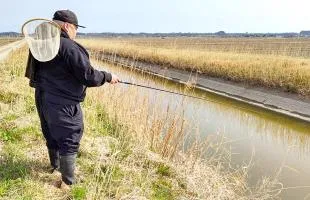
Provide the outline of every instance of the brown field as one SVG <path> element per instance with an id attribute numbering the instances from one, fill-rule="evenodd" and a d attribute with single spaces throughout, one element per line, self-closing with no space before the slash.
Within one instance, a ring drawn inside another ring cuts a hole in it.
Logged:
<path id="1" fill-rule="evenodd" d="M 158 48 L 179 49 L 188 49 L 209 51 L 230 52 L 242 53 L 278 55 L 300 57 L 310 57 L 310 39 L 306 38 L 292 38 L 288 39 L 284 38 L 211 38 L 213 37 L 205 38 L 197 38 L 181 37 L 179 38 L 102 38 L 102 40 L 114 42 L 119 43 L 119 42 L 124 43 L 130 45 L 134 45 L 142 47 L 154 47 Z"/>
<path id="2" fill-rule="evenodd" d="M 2 46 L 10 43 L 16 41 L 20 39 L 21 38 L 9 37 L 0 37 L 0 46 Z"/>
<path id="3" fill-rule="evenodd" d="M 309 57 L 310 51 L 310 39 L 304 38 L 292 38 L 288 39 L 280 38 L 187 38 L 111 38 L 89 39 L 79 39 L 78 41 L 90 49 L 97 51 L 102 51 L 108 54 L 114 54 L 119 56 L 132 58 L 136 60 L 159 64 L 164 66 L 199 72 L 211 77 L 216 77 L 237 82 L 242 82 L 251 85 L 273 88 L 277 88 L 282 90 L 308 96 L 310 95 L 310 62 Z"/>

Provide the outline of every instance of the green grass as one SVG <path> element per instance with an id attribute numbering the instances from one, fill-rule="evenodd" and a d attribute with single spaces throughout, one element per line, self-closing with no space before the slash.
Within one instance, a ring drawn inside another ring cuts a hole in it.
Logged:
<path id="1" fill-rule="evenodd" d="M 21 141 L 24 135 L 33 134 L 33 133 L 37 133 L 38 131 L 37 127 L 31 126 L 20 128 L 15 124 L 11 122 L 3 122 L 0 127 L 0 140 L 5 141 L 16 142 Z"/>
<path id="2" fill-rule="evenodd" d="M 73 199 L 78 200 L 82 200 L 86 199 L 87 195 L 87 191 L 86 187 L 78 186 L 73 186 L 73 187 L 71 192 Z"/>
<path id="3" fill-rule="evenodd" d="M 172 175 L 172 173 L 170 167 L 163 163 L 160 163 L 157 168 L 157 172 L 156 173 L 162 176 L 168 176 L 168 177 Z"/>
<path id="4" fill-rule="evenodd" d="M 20 94 L 12 93 L 14 92 L 2 91 L 4 90 L 0 91 L 0 102 L 7 103 L 5 104 L 14 103 L 14 101 L 16 101 L 19 95 Z"/>
<path id="5" fill-rule="evenodd" d="M 6 115 L 5 115 L 2 120 L 3 121 L 13 121 L 18 118 L 19 118 L 19 116 L 15 114 L 11 113 Z"/>
<path id="6" fill-rule="evenodd" d="M 154 182 L 153 181 L 152 187 L 153 191 L 152 198 L 154 200 L 170 200 L 175 199 L 175 195 L 173 190 L 172 189 L 172 185 L 170 181 L 162 178 L 161 178 Z"/>
<path id="7" fill-rule="evenodd" d="M 0 171 L 1 181 L 12 181 L 20 178 L 24 178 L 29 172 L 29 163 L 27 163 L 27 161 L 21 159 L 11 158 L 6 158 L 0 167 Z"/>
<path id="8" fill-rule="evenodd" d="M 0 197 L 15 195 L 9 193 L 16 190 L 19 195 L 25 194 L 29 191 L 23 191 L 22 188 L 27 186 L 27 181 L 31 176 L 31 169 L 35 167 L 40 170 L 44 169 L 43 164 L 36 161 L 27 159 L 24 153 L 25 153 L 18 143 L 7 143 L 4 148 L 4 152 L 2 155 L 0 169 Z M 24 195 L 23 199 L 27 197 Z"/>
<path id="9" fill-rule="evenodd" d="M 33 96 L 25 96 L 27 97 L 23 97 L 25 98 L 23 99 L 25 103 L 25 112 L 30 114 L 36 112 L 35 100 L 34 100 Z"/>

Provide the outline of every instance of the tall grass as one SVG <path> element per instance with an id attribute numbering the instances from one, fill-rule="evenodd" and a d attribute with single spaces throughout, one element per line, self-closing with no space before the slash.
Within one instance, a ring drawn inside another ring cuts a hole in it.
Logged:
<path id="1" fill-rule="evenodd" d="M 92 100 L 92 105 L 97 101 L 104 106 L 106 113 L 113 113 L 113 119 L 117 119 L 118 123 L 122 125 L 126 131 L 122 140 L 128 141 L 128 136 L 133 139 L 135 152 L 147 151 L 147 158 L 144 162 L 156 161 L 162 163 L 157 170 L 161 174 L 171 174 L 169 169 L 173 169 L 174 173 L 179 178 L 178 185 L 182 188 L 185 184 L 186 186 L 182 194 L 188 197 L 201 199 L 242 199 L 253 198 L 262 199 L 275 198 L 280 191 L 276 180 L 264 180 L 264 186 L 258 184 L 261 189 L 255 188 L 250 188 L 247 184 L 247 168 L 238 169 L 226 168 L 230 159 L 230 154 L 225 149 L 224 145 L 220 142 L 212 147 L 214 154 L 209 154 L 209 157 L 203 157 L 211 146 L 209 142 L 193 141 L 190 146 L 182 150 L 185 140 L 190 132 L 192 135 L 194 130 L 184 131 L 188 128 L 183 116 L 183 105 L 186 104 L 186 100 L 181 101 L 175 108 L 162 109 L 162 102 L 158 96 L 151 98 L 147 94 L 141 96 L 137 88 L 108 87 L 101 90 L 94 90 L 95 93 L 90 93 L 89 96 Z M 130 155 L 128 159 L 133 159 Z M 136 160 L 141 159 L 138 156 Z"/>
<path id="2" fill-rule="evenodd" d="M 288 56 L 295 57 L 306 57 L 306 58 L 310 56 L 310 47 L 309 38 L 241 38 L 231 38 L 209 37 L 169 37 L 165 38 L 153 37 L 130 37 L 116 38 L 101 38 L 97 40 L 104 40 L 108 42 L 112 42 L 117 44 L 120 43 L 128 45 L 133 45 L 141 47 L 149 47 L 160 48 L 175 49 L 196 50 L 218 52 L 250 53 L 251 54 L 276 55 Z"/>
<path id="3" fill-rule="evenodd" d="M 1 130 L 0 139 L 0 197 L 6 199 L 63 199 L 67 198 L 80 199 L 264 199 L 277 198 L 281 188 L 276 179 L 264 179 L 254 188 L 249 187 L 247 183 L 247 167 L 235 169 L 227 167 L 230 155 L 224 148 L 221 142 L 214 144 L 218 152 L 206 158 L 200 157 L 207 148 L 212 148 L 208 140 L 203 143 L 197 141 L 183 151 L 184 139 L 186 135 L 186 128 L 187 124 L 183 117 L 182 102 L 178 103 L 178 107 L 161 110 L 161 96 L 151 98 L 147 95 L 141 96 L 136 88 L 107 85 L 101 88 L 92 88 L 88 90 L 88 96 L 83 104 L 85 123 L 85 132 L 81 143 L 81 147 L 78 157 L 77 183 L 68 194 L 52 186 L 51 182 L 57 178 L 47 172 L 48 161 L 46 149 L 39 125 L 39 121 L 34 107 L 33 90 L 28 87 L 28 80 L 23 75 L 27 54 L 25 48 L 16 52 L 4 63 L 0 65 L 1 93 L 0 106 Z"/>
<path id="4" fill-rule="evenodd" d="M 289 56 L 292 54 L 278 53 L 262 54 L 253 50 L 245 51 L 241 51 L 242 46 L 236 42 L 230 46 L 236 45 L 234 50 L 233 46 L 225 50 L 225 45 L 215 50 L 211 48 L 202 49 L 197 45 L 193 45 L 190 49 L 186 46 L 171 48 L 168 44 L 164 45 L 162 42 L 153 46 L 153 43 L 141 43 L 137 44 L 129 39 L 125 40 L 90 39 L 86 40 L 81 39 L 80 42 L 96 52 L 102 53 L 110 55 L 115 55 L 140 61 L 162 65 L 164 67 L 170 67 L 204 74 L 211 77 L 215 77 L 256 86 L 263 86 L 269 88 L 278 88 L 282 90 L 299 94 L 309 96 L 310 92 L 310 60 L 306 58 Z M 263 44 L 269 40 L 259 40 Z M 281 47 L 285 48 L 285 43 Z"/>

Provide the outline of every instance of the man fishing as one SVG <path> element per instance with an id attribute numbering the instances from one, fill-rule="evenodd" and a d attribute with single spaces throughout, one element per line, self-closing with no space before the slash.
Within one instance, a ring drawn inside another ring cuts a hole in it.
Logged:
<path id="1" fill-rule="evenodd" d="M 98 87 L 107 82 L 115 84 L 120 81 L 116 75 L 103 71 L 96 70 L 91 66 L 88 53 L 84 47 L 74 41 L 76 36 L 78 27 L 86 28 L 79 25 L 77 17 L 71 10 L 59 10 L 54 13 L 53 19 L 61 28 L 60 48 L 56 57 L 49 61 L 45 62 L 38 62 L 30 52 L 27 66 L 26 75 L 30 80 L 30 86 L 35 87 L 35 100 L 43 134 L 46 140 L 52 171 L 59 170 L 61 174 L 61 180 L 58 181 L 58 187 L 68 187 L 76 182 L 74 173 L 77 153 L 79 149 L 80 141 L 83 134 L 83 116 L 80 104 L 85 98 L 87 87 Z"/>

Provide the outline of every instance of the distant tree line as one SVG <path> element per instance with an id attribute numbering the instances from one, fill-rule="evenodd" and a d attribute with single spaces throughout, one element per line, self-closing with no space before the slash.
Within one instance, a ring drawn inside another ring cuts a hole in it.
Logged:
<path id="1" fill-rule="evenodd" d="M 20 37 L 23 35 L 21 33 L 13 32 L 0 32 L 0 36 L 3 37 Z"/>
<path id="2" fill-rule="evenodd" d="M 212 33 L 181 33 L 183 32 L 175 33 L 143 33 L 145 32 L 137 33 L 115 33 L 111 32 L 97 33 L 78 33 L 78 36 L 83 37 L 160 37 L 164 39 L 166 37 L 281 37 L 285 38 L 294 37 L 299 37 L 300 35 L 301 34 L 292 32 L 286 33 L 226 33 L 223 31 L 218 31 L 220 32 Z"/>
<path id="3" fill-rule="evenodd" d="M 169 33 L 147 33 L 143 32 L 139 33 L 116 33 L 112 32 L 94 33 L 78 33 L 77 35 L 80 37 L 160 37 L 164 39 L 166 37 L 280 37 L 284 38 L 297 37 L 310 37 L 310 31 L 302 31 L 299 33 L 292 32 L 284 33 L 227 33 L 223 31 L 219 31 L 215 33 L 192 33 L 188 32 L 188 33 L 181 32 L 173 33 L 175 32 Z M 12 32 L 0 32 L 0 37 L 22 37 L 22 33 Z"/>

